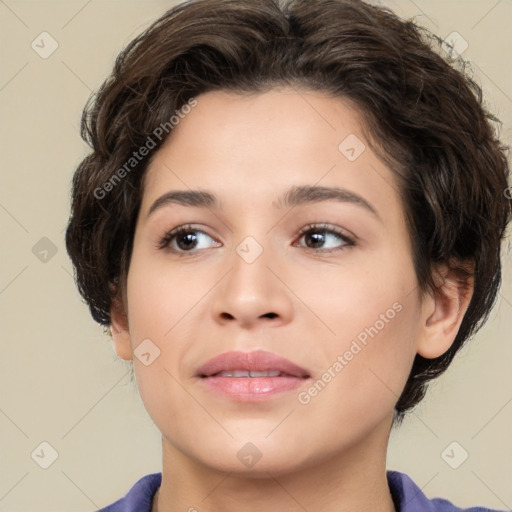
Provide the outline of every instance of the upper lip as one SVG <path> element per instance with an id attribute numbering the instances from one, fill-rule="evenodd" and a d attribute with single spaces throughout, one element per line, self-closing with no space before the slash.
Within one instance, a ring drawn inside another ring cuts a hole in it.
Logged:
<path id="1" fill-rule="evenodd" d="M 210 359 L 198 369 L 197 375 L 201 377 L 207 376 L 211 376 L 223 371 L 243 370 L 250 371 L 280 371 L 281 373 L 300 378 L 309 377 L 308 371 L 302 368 L 285 358 L 264 350 L 259 350 L 250 352 L 234 351 L 221 354 Z"/>

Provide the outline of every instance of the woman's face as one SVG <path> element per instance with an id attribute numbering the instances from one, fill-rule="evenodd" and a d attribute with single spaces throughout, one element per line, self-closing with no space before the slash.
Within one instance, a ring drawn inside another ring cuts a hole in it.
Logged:
<path id="1" fill-rule="evenodd" d="M 283 89 L 246 97 L 219 91 L 202 94 L 149 165 L 127 281 L 128 341 L 116 345 L 119 356 L 133 359 L 139 390 L 147 411 L 163 435 L 164 449 L 217 469 L 263 475 L 304 468 L 363 446 L 385 448 L 395 404 L 407 379 L 416 351 L 423 311 L 412 261 L 412 250 L 395 177 L 364 140 L 358 115 L 346 102 L 317 93 Z M 206 365 L 210 359 L 229 352 L 240 352 L 231 359 L 217 359 L 218 364 Z M 158 199 L 177 190 L 188 195 L 174 201 Z M 187 232 L 173 236 L 168 233 L 182 226 Z M 289 361 L 281 361 L 256 351 L 264 351 Z"/>

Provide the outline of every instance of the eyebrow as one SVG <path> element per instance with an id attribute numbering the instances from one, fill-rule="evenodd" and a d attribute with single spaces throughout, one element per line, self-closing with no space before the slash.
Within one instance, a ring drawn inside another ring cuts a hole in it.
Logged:
<path id="1" fill-rule="evenodd" d="M 324 201 L 333 200 L 341 202 L 354 204 L 363 208 L 373 214 L 377 219 L 381 219 L 376 209 L 365 199 L 359 195 L 349 190 L 337 187 L 309 186 L 294 186 L 288 190 L 272 203 L 274 208 L 281 209 L 285 207 L 293 207 L 305 204 L 316 203 Z M 172 204 L 177 204 L 190 207 L 208 208 L 218 210 L 222 209 L 222 203 L 216 195 L 206 190 L 188 190 L 186 191 L 170 191 L 164 194 L 153 202 L 148 212 L 147 217 L 157 210 L 165 206 Z"/>

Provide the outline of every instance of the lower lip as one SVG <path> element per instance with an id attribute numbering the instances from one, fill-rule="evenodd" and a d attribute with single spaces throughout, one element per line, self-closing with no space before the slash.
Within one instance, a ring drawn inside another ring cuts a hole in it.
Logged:
<path id="1" fill-rule="evenodd" d="M 309 379 L 289 376 L 273 377 L 215 377 L 201 377 L 202 382 L 207 389 L 230 399 L 243 402 L 257 402 L 267 400 L 273 398 L 277 395 L 294 390 L 303 385 Z"/>

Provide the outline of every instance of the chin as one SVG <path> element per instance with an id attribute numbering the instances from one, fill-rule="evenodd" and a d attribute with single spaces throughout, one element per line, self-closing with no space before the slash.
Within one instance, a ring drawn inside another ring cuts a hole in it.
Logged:
<path id="1" fill-rule="evenodd" d="M 241 477 L 260 479 L 269 478 L 269 473 L 274 476 L 288 474 L 307 467 L 315 462 L 304 451 L 304 446 L 284 442 L 277 444 L 262 440 L 238 442 L 230 439 L 221 449 L 217 443 L 216 448 L 210 444 L 201 453 L 197 453 L 198 446 L 194 446 L 194 453 L 189 452 L 189 456 L 195 459 L 201 464 L 215 471 L 237 475 Z"/>

